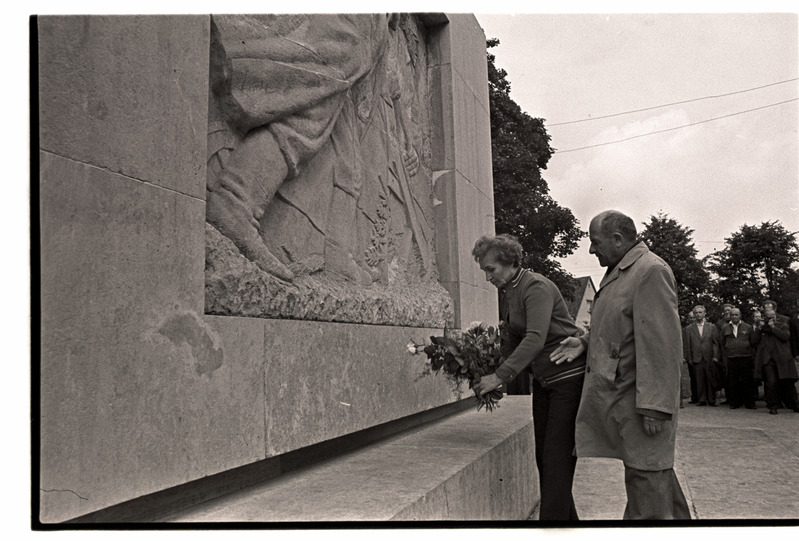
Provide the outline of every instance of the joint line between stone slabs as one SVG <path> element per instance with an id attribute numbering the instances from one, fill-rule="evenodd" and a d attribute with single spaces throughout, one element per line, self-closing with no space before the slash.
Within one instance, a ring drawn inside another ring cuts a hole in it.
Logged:
<path id="1" fill-rule="evenodd" d="M 40 147 L 38 151 L 67 160 L 71 162 L 112 174 L 119 177 L 135 181 L 179 195 L 191 198 L 198 202 L 206 203 L 205 199 L 167 187 L 160 185 L 148 180 L 139 178 L 111 169 L 107 167 L 101 166 L 80 160 L 51 151 Z"/>

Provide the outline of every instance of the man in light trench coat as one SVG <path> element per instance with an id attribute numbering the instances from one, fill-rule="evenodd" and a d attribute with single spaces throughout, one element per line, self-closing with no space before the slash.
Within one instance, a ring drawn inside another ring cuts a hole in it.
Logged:
<path id="1" fill-rule="evenodd" d="M 555 363 L 570 362 L 587 349 L 587 366 L 583 391 L 576 422 L 576 456 L 581 457 L 607 457 L 620 459 L 624 462 L 627 498 L 624 519 L 691 519 L 687 503 L 673 469 L 677 415 L 680 401 L 680 370 L 682 358 L 682 341 L 675 282 L 670 267 L 638 240 L 634 222 L 624 214 L 614 210 L 602 212 L 592 220 L 589 228 L 590 250 L 607 269 L 593 303 L 590 332 L 584 336 L 567 338 L 550 356 Z"/>

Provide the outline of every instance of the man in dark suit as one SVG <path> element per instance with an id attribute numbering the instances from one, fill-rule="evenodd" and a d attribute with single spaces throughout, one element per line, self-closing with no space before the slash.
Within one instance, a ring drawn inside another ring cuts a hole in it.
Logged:
<path id="1" fill-rule="evenodd" d="M 777 323 L 788 325 L 789 323 L 789 318 L 782 314 L 778 313 L 778 306 L 776 302 L 770 299 L 766 299 L 763 303 L 763 312 L 770 309 L 774 311 Z"/>
<path id="2" fill-rule="evenodd" d="M 756 345 L 755 370 L 754 377 L 764 380 L 767 405 L 770 414 L 776 414 L 781 403 L 795 412 L 799 412 L 795 383 L 799 378 L 795 362 L 790 351 L 788 326 L 778 321 L 776 313 L 772 308 L 766 308 L 763 313 L 765 322 L 755 328 L 752 337 L 752 343 Z"/>
<path id="3" fill-rule="evenodd" d="M 729 394 L 731 385 L 728 364 L 726 359 L 722 359 L 720 363 L 716 367 L 718 371 L 718 390 L 724 390 L 725 399 L 722 405 L 729 404 Z M 723 311 L 722 316 L 715 324 L 718 331 L 719 339 L 721 339 L 724 326 L 731 322 L 731 312 L 734 306 L 730 304 L 723 304 L 722 309 Z"/>
<path id="4" fill-rule="evenodd" d="M 793 310 L 789 323 L 789 340 L 791 349 L 791 353 L 795 360 L 799 362 L 799 310 Z"/>
<path id="5" fill-rule="evenodd" d="M 698 406 L 716 406 L 716 391 L 718 387 L 716 366 L 720 359 L 718 330 L 715 326 L 705 320 L 706 311 L 703 305 L 697 305 L 694 309 L 695 322 L 688 327 L 685 333 L 684 344 L 684 358 L 693 365 L 696 379 Z"/>
<path id="6" fill-rule="evenodd" d="M 688 371 L 690 384 L 690 399 L 689 403 L 694 404 L 698 403 L 696 381 L 696 377 L 693 364 L 688 359 L 685 353 L 686 351 L 685 347 L 683 349 L 684 355 L 683 359 L 686 365 Z M 687 325 L 683 327 L 682 334 L 683 344 L 687 344 L 687 337 L 686 337 L 689 327 L 694 324 L 695 318 L 692 310 L 686 316 Z M 682 396 L 681 398 L 681 407 L 682 405 Z"/>
<path id="7" fill-rule="evenodd" d="M 720 335 L 720 349 L 724 363 L 727 368 L 728 379 L 725 393 L 731 409 L 735 409 L 743 405 L 749 409 L 755 409 L 755 393 L 753 347 L 751 343 L 752 327 L 741 320 L 741 311 L 737 308 L 732 308 L 730 322 L 723 326 Z"/>

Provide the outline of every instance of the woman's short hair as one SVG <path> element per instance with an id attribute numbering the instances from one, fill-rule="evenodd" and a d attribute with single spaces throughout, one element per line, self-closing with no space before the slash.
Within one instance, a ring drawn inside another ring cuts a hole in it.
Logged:
<path id="1" fill-rule="evenodd" d="M 494 236 L 481 236 L 475 243 L 472 254 L 477 263 L 488 251 L 493 251 L 498 262 L 505 265 L 520 266 L 523 253 L 522 247 L 516 237 L 505 234 Z"/>

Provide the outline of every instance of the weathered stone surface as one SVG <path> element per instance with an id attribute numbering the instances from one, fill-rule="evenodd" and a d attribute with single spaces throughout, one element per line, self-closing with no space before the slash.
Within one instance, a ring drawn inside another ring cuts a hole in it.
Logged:
<path id="1" fill-rule="evenodd" d="M 205 150 L 207 133 L 208 47 L 209 20 L 207 16 L 136 16 L 116 17 L 94 16 L 40 16 L 38 20 L 39 44 L 39 133 L 41 149 L 196 197 L 205 197 Z M 198 43 L 197 36 L 205 36 L 203 43 Z"/>
<path id="2" fill-rule="evenodd" d="M 206 223 L 209 205 L 203 200 L 206 160 L 213 137 L 209 137 L 208 80 L 211 17 L 57 17 L 40 19 L 40 80 L 42 303 L 40 520 L 62 521 L 303 446 L 387 422 L 456 400 L 460 395 L 441 377 L 418 378 L 425 359 L 404 352 L 408 339 L 423 340 L 459 318 L 491 320 L 497 301 L 481 292 L 476 298 L 453 299 L 439 283 L 420 240 L 433 252 L 446 240 L 448 261 L 458 267 L 464 246 L 457 230 L 467 221 L 491 224 L 481 207 L 458 199 L 482 189 L 457 191 L 451 183 L 449 198 L 432 197 L 435 152 L 450 152 L 432 143 L 430 93 L 450 94 L 452 85 L 437 87 L 425 62 L 424 48 L 448 32 L 429 37 L 417 18 L 402 16 L 392 33 L 394 58 L 384 57 L 370 82 L 346 93 L 338 144 L 319 151 L 351 157 L 332 168 L 312 168 L 319 182 L 310 191 L 299 175 L 280 186 L 258 225 L 267 225 L 259 238 L 291 268 L 297 279 L 290 283 L 263 272 Z M 456 269 L 449 271 L 453 291 L 471 296 L 474 288 Z M 480 39 L 451 54 L 474 54 L 484 63 L 484 42 Z M 489 133 L 468 140 L 489 154 Z M 440 101 L 451 121 L 456 104 L 445 94 Z M 452 307 L 458 302 L 486 316 L 471 317 Z M 406 154 L 416 154 L 419 169 L 405 163 Z M 398 78 L 400 94 L 383 92 Z M 360 153 L 343 143 L 361 142 Z"/>
<path id="3" fill-rule="evenodd" d="M 540 501 L 534 455 L 534 441 L 530 397 L 512 396 L 503 398 L 500 408 L 492 413 L 470 410 L 410 431 L 380 443 L 276 480 L 262 484 L 167 517 L 166 522 L 232 522 L 442 520 L 525 520 Z"/>
<path id="4" fill-rule="evenodd" d="M 441 321 L 422 314 L 408 320 L 403 305 L 416 292 L 435 292 L 430 301 L 437 305 L 439 279 L 452 298 L 456 326 L 464 326 L 464 320 L 496 320 L 496 302 L 485 305 L 452 296 L 462 292 L 458 281 L 478 287 L 476 267 L 467 249 L 479 235 L 494 233 L 486 63 L 476 51 L 483 49 L 484 35 L 472 16 L 459 16 L 459 25 L 427 29 L 421 18 L 405 14 L 392 16 L 286 15 L 217 15 L 212 20 L 209 137 L 208 221 L 256 266 L 277 279 L 270 289 L 243 275 L 235 285 L 230 274 L 205 288 L 209 313 L 406 325 L 441 326 Z M 401 308 L 387 310 L 380 300 L 358 315 L 358 302 L 342 303 L 341 298 L 360 299 L 369 286 L 368 300 L 381 297 Z M 207 266 L 212 269 L 230 266 L 212 259 L 226 251 L 209 249 Z M 284 294 L 285 281 L 297 286 Z M 281 47 L 286 41 L 303 47 Z M 337 314 L 330 313 L 330 307 L 342 308 Z"/>
<path id="5" fill-rule="evenodd" d="M 431 30 L 434 39 L 431 45 L 431 81 L 441 92 L 434 96 L 431 104 L 434 129 L 433 162 L 434 221 L 437 234 L 437 257 L 442 283 L 454 298 L 456 326 L 465 326 L 472 320 L 493 321 L 498 317 L 496 294 L 487 289 L 482 274 L 471 256 L 471 248 L 478 236 L 494 234 L 493 194 L 490 143 L 490 116 L 488 111 L 487 86 L 480 80 L 487 80 L 486 65 L 475 56 L 463 53 L 485 40 L 483 32 L 470 15 L 449 15 L 454 23 Z M 479 289 L 479 297 L 468 296 Z"/>
<path id="6" fill-rule="evenodd" d="M 487 78 L 487 64 L 475 55 L 458 54 L 459 51 L 469 50 L 473 43 L 481 41 L 485 42 L 486 37 L 477 20 L 470 14 L 461 13 L 448 15 L 451 21 L 451 39 L 449 44 L 450 50 L 455 52 L 451 57 L 453 70 L 458 74 L 476 100 L 476 106 L 484 111 L 488 111 L 489 104 L 488 93 L 488 87 L 484 82 Z"/>
<path id="7" fill-rule="evenodd" d="M 418 343 L 429 342 L 428 336 L 442 334 L 442 329 L 433 329 L 328 323 L 308 321 L 265 320 L 265 365 L 267 456 L 275 455 L 347 434 L 435 407 L 474 394 L 467 387 L 455 388 L 442 374 L 422 376 L 426 361 L 426 355 L 410 355 L 405 346 L 411 339 Z"/>
<path id="8" fill-rule="evenodd" d="M 495 322 L 498 318 L 497 297 L 496 289 L 485 280 L 485 276 L 471 254 L 474 243 L 481 235 L 494 235 L 493 218 L 493 197 L 488 197 L 456 170 L 438 176 L 435 186 L 436 197 L 444 201 L 441 206 L 446 204 L 455 206 L 459 209 L 451 223 L 446 216 L 441 216 L 436 225 L 449 233 L 447 251 L 439 253 L 439 259 L 447 263 L 448 272 L 442 279 L 442 283 L 454 298 L 460 299 L 455 308 L 455 317 L 456 325 L 462 327 L 468 326 L 471 321 Z M 482 219 L 469 219 L 470 216 Z M 482 221 L 484 217 L 488 222 Z"/>
<path id="9" fill-rule="evenodd" d="M 256 323 L 223 317 L 211 322 L 202 316 L 203 205 L 200 200 L 63 158 L 41 153 L 42 274 L 41 433 L 40 519 L 44 522 L 57 522 L 213 473 L 263 458 L 263 328 Z"/>
<path id="10" fill-rule="evenodd" d="M 236 315 L 248 317 L 281 318 L 420 327 L 452 327 L 452 309 L 449 294 L 437 283 L 410 279 L 404 280 L 398 279 L 388 287 L 362 287 L 353 289 L 346 281 L 314 272 L 301 264 L 292 266 L 298 277 L 291 283 L 284 282 L 266 273 L 242 256 L 231 241 L 206 224 L 206 313 L 220 315 Z"/>
<path id="11" fill-rule="evenodd" d="M 426 30 L 419 18 L 409 14 L 219 15 L 212 19 L 209 134 L 208 220 L 251 261 L 277 278 L 293 282 L 292 264 L 312 266 L 321 274 L 345 280 L 340 286 L 354 290 L 364 286 L 390 287 L 398 274 L 435 284 L 437 280 L 431 194 L 431 146 Z"/>

